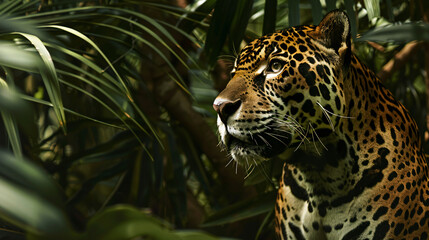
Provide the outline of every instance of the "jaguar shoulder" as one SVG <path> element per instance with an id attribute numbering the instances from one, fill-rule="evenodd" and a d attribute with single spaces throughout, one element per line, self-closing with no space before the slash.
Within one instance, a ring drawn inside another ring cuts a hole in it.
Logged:
<path id="1" fill-rule="evenodd" d="M 235 62 L 231 80 L 215 100 L 213 105 L 218 114 L 218 127 L 222 143 L 238 163 L 266 161 L 288 149 L 298 149 L 297 152 L 305 152 L 304 157 L 292 157 L 285 162 L 276 204 L 276 232 L 280 239 L 427 239 L 429 231 L 429 203 L 428 168 L 422 149 L 416 123 L 402 104 L 395 100 L 391 93 L 383 86 L 374 73 L 363 64 L 351 53 L 350 25 L 346 13 L 336 10 L 327 14 L 318 26 L 304 26 L 294 27 L 261 37 L 244 47 Z"/>

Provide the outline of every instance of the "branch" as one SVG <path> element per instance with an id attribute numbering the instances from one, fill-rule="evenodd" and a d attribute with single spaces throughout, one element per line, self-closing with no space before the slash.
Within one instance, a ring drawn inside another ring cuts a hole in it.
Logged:
<path id="1" fill-rule="evenodd" d="M 381 45 L 375 42 L 369 41 L 367 42 L 368 44 L 369 45 L 375 49 L 380 52 L 385 52 L 385 48 Z"/>
<path id="2" fill-rule="evenodd" d="M 423 42 L 418 42 L 414 41 L 407 44 L 386 64 L 383 67 L 377 74 L 381 81 L 384 81 L 390 77 L 396 71 L 404 66 L 407 62 L 416 52 L 418 50 L 423 46 Z"/>

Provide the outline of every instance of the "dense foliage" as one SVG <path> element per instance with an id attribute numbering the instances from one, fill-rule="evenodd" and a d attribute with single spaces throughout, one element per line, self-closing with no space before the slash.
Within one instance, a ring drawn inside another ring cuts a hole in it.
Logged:
<path id="1" fill-rule="evenodd" d="M 244 169 L 231 161 L 218 145 L 212 101 L 227 82 L 234 57 L 244 44 L 261 35 L 291 26 L 302 24 L 317 24 L 325 13 L 336 8 L 346 10 L 351 20 L 355 53 L 375 71 L 396 96 L 406 105 L 418 122 L 425 146 L 429 151 L 427 119 L 429 79 L 429 47 L 429 4 L 423 0 L 400 1 L 396 0 L 335 1 L 303 0 L 239 0 L 161 1 L 105 0 L 93 1 L 63 0 L 0 0 L 0 217 L 3 222 L 0 235 L 12 239 L 134 239 L 139 236 L 143 239 L 218 239 L 213 236 L 243 239 L 273 239 L 273 209 L 282 161 L 277 158 L 265 164 Z"/>

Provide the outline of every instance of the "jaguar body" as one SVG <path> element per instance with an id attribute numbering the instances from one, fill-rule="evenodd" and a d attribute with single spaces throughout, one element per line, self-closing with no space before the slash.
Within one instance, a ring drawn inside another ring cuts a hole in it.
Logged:
<path id="1" fill-rule="evenodd" d="M 429 203 L 428 168 L 424 156 L 416 123 L 402 104 L 398 102 L 373 73 L 351 52 L 350 24 L 345 12 L 336 10 L 327 14 L 318 26 L 304 26 L 294 27 L 261 37 L 243 48 L 236 60 L 230 82 L 215 100 L 213 105 L 218 114 L 218 127 L 222 143 L 236 162 L 243 164 L 265 161 L 292 148 L 296 154 L 285 161 L 276 204 L 276 231 L 279 239 L 427 239 L 429 231 Z"/>

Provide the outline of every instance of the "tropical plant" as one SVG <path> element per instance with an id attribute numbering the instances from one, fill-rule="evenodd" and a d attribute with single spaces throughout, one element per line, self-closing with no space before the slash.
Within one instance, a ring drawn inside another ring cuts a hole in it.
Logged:
<path id="1" fill-rule="evenodd" d="M 254 0 L 146 1 L 119 0 L 115 1 L 84 1 L 2 0 L 0 4 L 0 103 L 1 116 L 0 144 L 0 216 L 6 223 L 2 233 L 18 238 L 24 236 L 30 239 L 131 239 L 141 235 L 145 239 L 216 239 L 200 230 L 220 236 L 248 239 L 273 239 L 273 209 L 282 161 L 277 159 L 260 166 L 237 166 L 220 150 L 215 132 L 215 114 L 211 107 L 214 96 L 225 86 L 233 57 L 244 44 L 261 35 L 290 26 L 302 24 L 317 24 L 326 12 L 335 8 L 347 10 L 351 20 L 355 52 L 376 71 L 385 83 L 407 107 L 418 121 L 426 148 L 429 138 L 426 116 L 428 80 L 425 59 L 429 59 L 429 50 L 421 51 L 429 39 L 429 6 L 422 0 L 406 2 L 393 0 L 379 1 L 342 1 Z"/>

